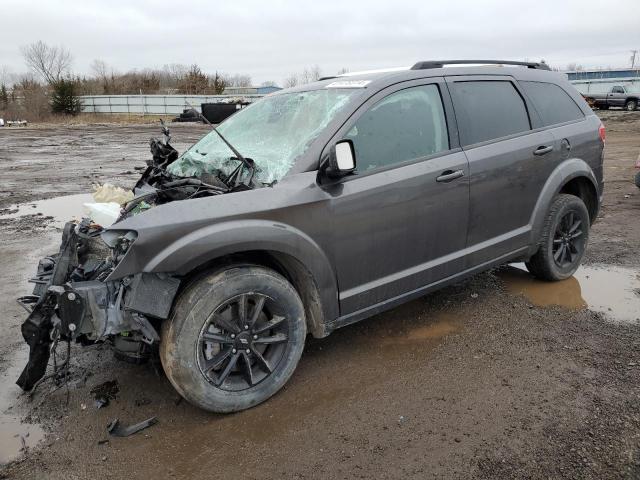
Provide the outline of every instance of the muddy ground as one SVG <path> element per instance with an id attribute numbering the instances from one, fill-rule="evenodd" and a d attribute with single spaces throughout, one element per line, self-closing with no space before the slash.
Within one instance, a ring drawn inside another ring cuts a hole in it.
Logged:
<path id="1" fill-rule="evenodd" d="M 115 361 L 107 348 L 72 351 L 73 376 L 67 388 L 47 384 L 30 400 L 13 385 L 26 354 L 18 329 L 24 314 L 12 299 L 29 291 L 24 281 L 35 267 L 35 259 L 57 247 L 59 236 L 55 221 L 36 215 L 0 219 L 0 458 L 0 478 L 278 478 L 640 478 L 640 255 L 640 192 L 633 184 L 633 165 L 640 152 L 640 113 L 601 112 L 607 128 L 606 193 L 600 220 L 594 225 L 584 268 L 574 278 L 553 285 L 536 282 L 516 266 L 492 271 L 339 331 L 324 340 L 309 339 L 300 366 L 283 391 L 261 406 L 235 415 L 210 415 L 180 401 L 158 365 L 131 366 Z M 130 187 L 148 152 L 147 139 L 158 130 L 153 126 L 100 126 L 0 129 L 0 207 L 7 213 L 11 204 L 88 191 L 92 182 L 111 182 Z M 130 438 L 109 438 L 105 427 L 115 417 L 128 424 L 156 415 L 160 423 Z M 107 408 L 95 409 L 90 388 L 112 378 L 118 381 L 119 393 Z M 181 150 L 205 132 L 207 127 L 180 125 L 173 129 L 176 147 Z"/>

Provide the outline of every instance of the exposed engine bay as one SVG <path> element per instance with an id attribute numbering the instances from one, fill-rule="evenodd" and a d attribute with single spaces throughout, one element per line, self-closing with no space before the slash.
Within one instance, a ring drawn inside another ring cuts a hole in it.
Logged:
<path id="1" fill-rule="evenodd" d="M 179 156 L 178 152 L 170 145 L 170 133 L 168 128 L 162 123 L 163 139 L 152 138 L 150 142 L 152 157 L 147 163 L 147 168 L 133 189 L 135 197 L 122 210 L 119 220 L 149 208 L 153 206 L 173 201 L 221 194 L 250 189 L 256 186 L 254 180 L 255 164 L 253 160 L 244 158 L 231 146 L 230 147 L 238 156 L 230 158 L 230 161 L 236 161 L 237 165 L 228 176 L 221 169 L 213 173 L 201 172 L 198 177 L 183 178 L 173 175 L 166 170 Z"/>
<path id="2" fill-rule="evenodd" d="M 60 378 L 68 366 L 69 356 L 60 364 L 54 363 L 54 373 L 45 377 L 49 359 L 61 340 L 69 343 L 73 341 L 86 345 L 107 341 L 113 348 L 117 358 L 136 363 L 145 361 L 159 341 L 158 333 L 161 320 L 168 318 L 173 302 L 182 280 L 170 274 L 140 273 L 113 280 L 109 277 L 136 238 L 136 233 L 132 231 L 121 234 L 107 230 L 88 217 L 79 222 L 69 222 L 65 225 L 59 251 L 40 260 L 35 277 L 29 281 L 35 284 L 32 295 L 21 297 L 17 301 L 30 313 L 21 328 L 23 337 L 30 347 L 29 360 L 17 382 L 23 390 L 31 391 L 43 380 L 50 377 Z M 147 163 L 147 168 L 133 189 L 134 198 L 121 206 L 117 221 L 140 213 L 155 206 L 174 201 L 216 195 L 255 188 L 254 175 L 255 166 L 253 161 L 239 156 L 229 158 L 239 165 L 228 174 L 203 173 L 199 176 L 185 178 L 169 174 L 166 168 L 179 158 L 178 152 L 171 146 L 169 129 L 162 123 L 162 139 L 152 138 L 150 142 L 152 157 Z"/>

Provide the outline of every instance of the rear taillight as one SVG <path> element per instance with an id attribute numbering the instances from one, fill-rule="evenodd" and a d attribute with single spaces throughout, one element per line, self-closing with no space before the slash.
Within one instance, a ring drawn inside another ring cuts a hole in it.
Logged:
<path id="1" fill-rule="evenodd" d="M 606 134 L 605 127 L 602 123 L 599 128 L 599 136 L 602 142 L 605 143 L 606 139 Z"/>

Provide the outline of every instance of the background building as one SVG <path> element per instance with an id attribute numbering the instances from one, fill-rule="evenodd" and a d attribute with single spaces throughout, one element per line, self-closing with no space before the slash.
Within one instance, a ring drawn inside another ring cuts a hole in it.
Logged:
<path id="1" fill-rule="evenodd" d="M 625 87 L 630 91 L 640 91 L 640 68 L 630 69 L 610 69 L 584 70 L 564 72 L 567 76 L 568 80 L 574 85 L 576 89 L 582 93 L 603 93 L 608 92 L 613 85 L 620 85 Z"/>

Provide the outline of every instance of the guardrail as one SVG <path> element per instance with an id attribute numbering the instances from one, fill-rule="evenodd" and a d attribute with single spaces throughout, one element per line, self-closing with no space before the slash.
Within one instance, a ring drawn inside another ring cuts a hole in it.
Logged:
<path id="1" fill-rule="evenodd" d="M 200 112 L 202 103 L 233 103 L 232 100 L 240 99 L 249 103 L 265 96 L 260 94 L 250 94 L 242 96 L 216 95 L 97 95 L 81 96 L 82 111 L 86 113 L 125 113 L 149 115 L 181 114 L 185 108 L 189 108 L 189 103 Z"/>

